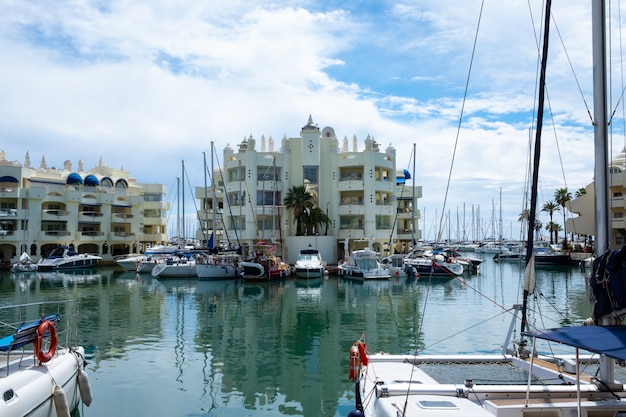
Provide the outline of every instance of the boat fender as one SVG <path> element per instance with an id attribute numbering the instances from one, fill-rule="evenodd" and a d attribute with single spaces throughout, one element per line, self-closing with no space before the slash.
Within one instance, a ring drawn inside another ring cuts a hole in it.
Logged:
<path id="1" fill-rule="evenodd" d="M 87 406 L 90 406 L 93 398 L 90 381 L 87 373 L 84 369 L 79 369 L 78 376 L 78 382 L 79 390 L 82 402 Z"/>
<path id="2" fill-rule="evenodd" d="M 349 367 L 349 381 L 356 381 L 357 379 L 359 367 L 359 350 L 357 346 L 353 345 L 350 350 Z"/>
<path id="3" fill-rule="evenodd" d="M 57 384 L 54 389 L 53 396 L 56 412 L 58 417 L 70 417 L 70 413 L 69 406 L 66 395 L 63 389 Z"/>
<path id="4" fill-rule="evenodd" d="M 50 361 L 54 355 L 56 351 L 58 341 L 57 336 L 56 328 L 54 324 L 50 321 L 46 320 L 42 320 L 36 332 L 36 336 L 34 344 L 35 353 L 40 362 L 45 363 Z M 47 331 L 49 333 L 50 341 L 50 345 L 48 351 L 44 352 L 41 350 L 43 342 L 43 338 Z"/>

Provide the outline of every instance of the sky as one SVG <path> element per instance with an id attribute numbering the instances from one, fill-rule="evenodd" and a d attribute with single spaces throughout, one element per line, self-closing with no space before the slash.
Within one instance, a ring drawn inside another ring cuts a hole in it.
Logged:
<path id="1" fill-rule="evenodd" d="M 472 236 L 472 218 L 481 224 L 480 237 L 498 235 L 500 217 L 503 237 L 519 238 L 519 215 L 525 206 L 530 142 L 534 139 L 539 55 L 537 38 L 541 31 L 543 4 L 535 0 L 492 0 L 294 1 L 106 0 L 59 1 L 0 0 L 0 146 L 8 159 L 23 162 L 27 150 L 35 167 L 44 156 L 49 166 L 62 167 L 66 159 L 76 166 L 81 159 L 88 170 L 102 160 L 111 167 L 127 169 L 139 183 L 165 183 L 173 196 L 183 160 L 191 187 L 203 185 L 203 152 L 210 156 L 210 141 L 214 141 L 219 156 L 227 145 L 234 147 L 246 137 L 297 137 L 310 116 L 321 127 L 332 126 L 339 139 L 357 137 L 360 151 L 369 134 L 385 149 L 389 144 L 397 149 L 397 168 L 412 171 L 412 149 L 416 145 L 416 184 L 423 188 L 420 226 L 426 239 L 434 239 L 440 229 L 444 237 Z M 593 181 L 592 72 L 589 0 L 554 2 L 547 76 L 547 96 L 539 175 L 539 205 L 552 199 L 556 189 L 566 187 L 573 192 Z M 622 66 L 618 52 L 612 64 L 614 122 L 611 158 L 623 148 Z M 612 32 L 619 33 L 620 23 L 615 19 Z M 547 224 L 546 213 L 539 216 Z"/>

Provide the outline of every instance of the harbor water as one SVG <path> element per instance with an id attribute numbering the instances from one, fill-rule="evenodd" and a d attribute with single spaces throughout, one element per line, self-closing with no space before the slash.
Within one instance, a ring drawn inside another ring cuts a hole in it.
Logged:
<path id="1" fill-rule="evenodd" d="M 484 261 L 478 274 L 444 282 L 395 276 L 388 280 L 359 283 L 331 275 L 322 280 L 308 282 L 294 278 L 268 283 L 245 283 L 240 280 L 209 282 L 192 279 L 160 279 L 114 269 L 101 269 L 72 274 L 36 273 L 16 275 L 3 271 L 0 276 L 0 306 L 12 304 L 75 298 L 80 301 L 80 341 L 85 348 L 94 399 L 90 407 L 80 406 L 80 415 L 88 417 L 133 416 L 344 416 L 354 408 L 354 384 L 348 380 L 349 349 L 356 340 L 363 336 L 371 352 L 411 353 L 418 347 L 424 354 L 447 353 L 494 353 L 500 351 L 510 322 L 512 304 L 521 303 L 523 268 L 515 263 L 494 263 L 490 255 L 483 255 Z M 558 270 L 538 269 L 536 298 L 528 318 L 532 326 L 547 328 L 578 323 L 590 316 L 589 297 L 586 285 L 586 273 L 572 267 Z"/>

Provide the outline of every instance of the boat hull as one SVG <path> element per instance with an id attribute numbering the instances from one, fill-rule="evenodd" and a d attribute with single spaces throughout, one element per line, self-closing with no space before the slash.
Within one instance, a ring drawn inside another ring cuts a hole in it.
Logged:
<path id="1" fill-rule="evenodd" d="M 220 280 L 230 278 L 238 278 L 240 273 L 238 268 L 233 265 L 209 264 L 196 264 L 196 273 L 200 281 L 201 280 Z"/>
<path id="2" fill-rule="evenodd" d="M 34 353 L 25 353 L 20 363 L 17 357 L 10 362 L 8 376 L 4 377 L 7 371 L 6 366 L 6 360 L 0 367 L 0 372 L 4 375 L 0 380 L 0 391 L 12 397 L 8 400 L 0 401 L 0 415 L 7 416 L 17 416 L 26 415 L 34 417 L 52 417 L 57 415 L 51 389 L 57 385 L 61 387 L 65 394 L 71 412 L 78 406 L 80 399 L 78 385 L 78 373 L 84 362 L 84 351 L 82 347 L 77 347 L 72 351 L 65 349 L 60 350 L 50 362 L 40 365 L 34 358 Z M 4 359 L 4 354 L 0 354 L 0 358 Z"/>
<path id="3" fill-rule="evenodd" d="M 82 257 L 69 258 L 50 260 L 45 259 L 41 261 L 37 264 L 37 271 L 49 271 L 63 269 L 68 269 L 91 268 L 95 267 L 99 262 L 101 258 L 99 257 L 93 257 L 90 255 L 86 255 Z"/>
<path id="4" fill-rule="evenodd" d="M 305 279 L 312 278 L 321 278 L 325 271 L 323 267 L 316 267 L 308 268 L 295 266 L 295 274 L 297 278 L 301 278 Z"/>

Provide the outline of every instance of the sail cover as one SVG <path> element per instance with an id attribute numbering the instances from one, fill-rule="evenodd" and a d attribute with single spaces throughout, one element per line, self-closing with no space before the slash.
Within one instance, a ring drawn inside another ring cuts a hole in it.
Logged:
<path id="1" fill-rule="evenodd" d="M 603 354 L 609 357 L 620 360 L 626 360 L 626 326 L 577 326 L 534 331 L 523 333 L 528 336 L 559 343 L 578 348 L 594 353 Z"/>

